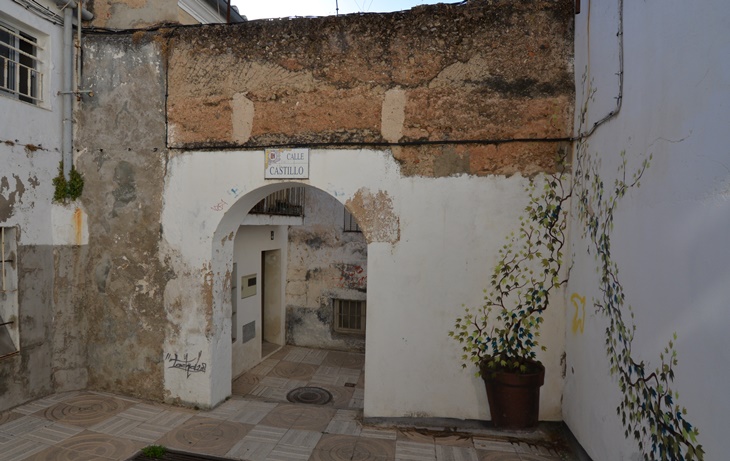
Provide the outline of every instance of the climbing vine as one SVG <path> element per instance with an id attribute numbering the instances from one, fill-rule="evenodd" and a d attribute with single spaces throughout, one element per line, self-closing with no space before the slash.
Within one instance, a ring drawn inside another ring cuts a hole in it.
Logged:
<path id="1" fill-rule="evenodd" d="M 651 163 L 651 155 L 627 178 L 627 161 L 625 152 L 621 152 L 621 162 L 612 185 L 607 186 L 602 176 L 600 159 L 588 152 L 588 144 L 582 140 L 577 146 L 574 170 L 574 195 L 578 219 L 582 227 L 583 238 L 589 241 L 588 253 L 594 256 L 598 267 L 600 295 L 592 301 L 597 312 L 608 319 L 605 335 L 606 352 L 609 359 L 611 376 L 617 376 L 623 399 L 615 409 L 623 424 L 626 438 L 635 438 L 644 460 L 704 460 L 704 450 L 697 440 L 699 432 L 686 418 L 687 410 L 678 403 L 678 394 L 673 385 L 675 368 L 678 362 L 675 346 L 676 332 L 660 355 L 659 365 L 653 370 L 642 360 L 637 359 L 633 353 L 632 348 L 636 327 L 633 323 L 634 316 L 631 306 L 627 304 L 623 287 L 619 278 L 618 264 L 614 261 L 611 250 L 611 238 L 617 206 L 628 190 L 639 187 L 641 179 Z M 585 120 L 586 104 L 581 115 L 581 120 Z M 595 94 L 589 90 L 586 102 Z"/>

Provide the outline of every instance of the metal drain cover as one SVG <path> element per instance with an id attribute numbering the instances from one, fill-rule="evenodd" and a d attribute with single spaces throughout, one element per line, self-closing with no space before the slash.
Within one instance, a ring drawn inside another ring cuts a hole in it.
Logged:
<path id="1" fill-rule="evenodd" d="M 287 400 L 294 403 L 299 403 L 321 405 L 329 403 L 332 399 L 332 395 L 328 390 L 317 387 L 301 387 L 292 390 L 287 395 Z"/>

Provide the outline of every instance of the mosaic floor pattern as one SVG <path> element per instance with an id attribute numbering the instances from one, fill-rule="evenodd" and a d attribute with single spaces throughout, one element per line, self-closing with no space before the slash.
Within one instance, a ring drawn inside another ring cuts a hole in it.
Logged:
<path id="1" fill-rule="evenodd" d="M 459 433 L 443 429 L 379 427 L 362 425 L 363 373 L 364 355 L 325 351 L 286 346 L 234 382 L 234 396 L 213 410 L 200 411 L 151 403 L 120 396 L 94 392 L 75 392 L 52 395 L 0 414 L 0 461 L 85 461 L 128 460 L 137 455 L 143 447 L 154 444 L 183 452 L 247 461 L 342 461 L 554 461 L 575 459 L 565 446 L 554 443 L 555 433 L 536 434 L 527 439 L 486 430 Z M 323 387 L 333 393 L 333 401 L 325 405 L 294 404 L 286 401 L 286 393 L 293 388 L 308 385 Z"/>

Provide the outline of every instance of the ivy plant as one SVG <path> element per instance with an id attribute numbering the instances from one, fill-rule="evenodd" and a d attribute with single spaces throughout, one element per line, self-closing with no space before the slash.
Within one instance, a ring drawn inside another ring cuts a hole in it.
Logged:
<path id="1" fill-rule="evenodd" d="M 548 309 L 553 292 L 568 281 L 563 272 L 567 206 L 571 193 L 567 175 L 563 174 L 565 155 L 561 155 L 559 172 L 547 176 L 543 185 L 539 188 L 536 181 L 531 180 L 527 188 L 529 200 L 519 220 L 519 228 L 507 236 L 506 242 L 499 251 L 499 259 L 492 271 L 488 286 L 484 291 L 484 301 L 478 308 L 465 308 L 465 314 L 455 320 L 455 328 L 448 334 L 462 345 L 462 366 L 476 365 L 480 376 L 483 368 L 493 370 L 511 370 L 518 373 L 534 372 L 534 363 L 537 349 L 546 350 L 539 342 L 540 328 L 544 321 L 544 312 Z"/>
<path id="2" fill-rule="evenodd" d="M 72 164 L 68 181 L 63 174 L 63 161 L 61 161 L 58 168 L 58 175 L 53 178 L 52 182 L 54 186 L 54 191 L 53 202 L 66 204 L 79 198 L 83 192 L 84 182 L 83 177 Z"/>

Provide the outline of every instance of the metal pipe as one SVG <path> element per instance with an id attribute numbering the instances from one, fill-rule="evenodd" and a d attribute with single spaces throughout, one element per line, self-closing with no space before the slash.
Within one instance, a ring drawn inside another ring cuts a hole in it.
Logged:
<path id="1" fill-rule="evenodd" d="M 73 89 L 72 85 L 74 64 L 73 43 L 73 31 L 72 27 L 73 15 L 73 10 L 68 6 L 64 11 L 63 51 L 62 108 L 63 119 L 62 148 L 63 174 L 67 181 L 70 179 L 70 173 L 73 160 L 73 119 Z"/>

